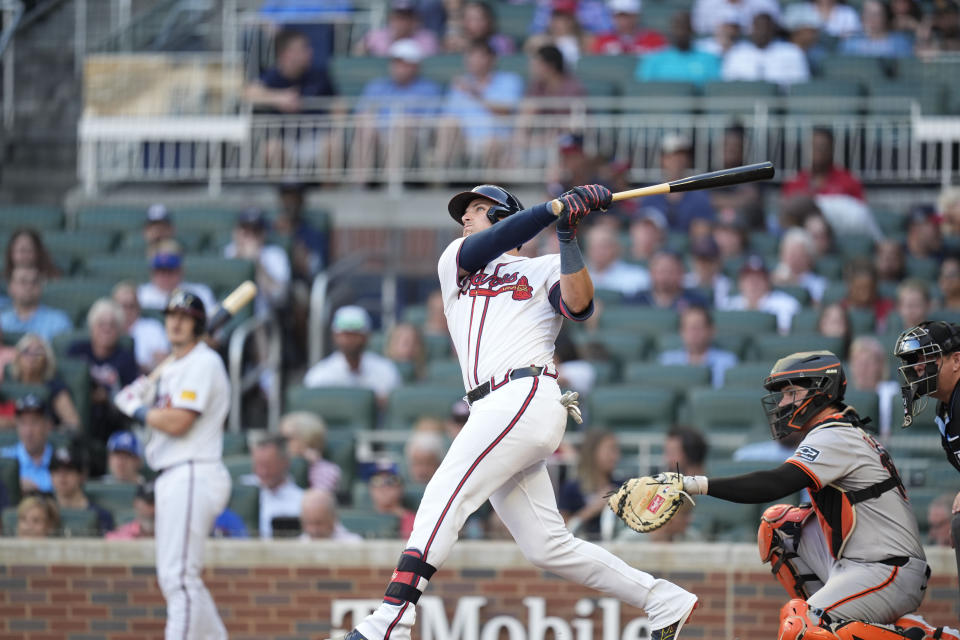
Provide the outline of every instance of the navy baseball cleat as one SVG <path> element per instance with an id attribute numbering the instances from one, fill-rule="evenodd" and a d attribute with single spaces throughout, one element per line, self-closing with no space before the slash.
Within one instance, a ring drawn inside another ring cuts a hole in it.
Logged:
<path id="1" fill-rule="evenodd" d="M 679 635 L 680 631 L 685 623 L 689 620 L 693 612 L 699 604 L 699 601 L 695 601 L 690 609 L 677 621 L 663 628 L 651 631 L 651 640 L 675 640 Z"/>

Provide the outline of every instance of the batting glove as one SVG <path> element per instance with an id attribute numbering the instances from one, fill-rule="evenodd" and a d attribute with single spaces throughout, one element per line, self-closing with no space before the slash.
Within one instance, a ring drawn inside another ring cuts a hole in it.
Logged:
<path id="1" fill-rule="evenodd" d="M 157 383 L 146 376 L 142 375 L 128 386 L 141 400 L 143 405 L 151 406 L 155 403 L 156 395 Z"/>
<path id="2" fill-rule="evenodd" d="M 578 400 L 579 392 L 572 391 L 568 391 L 563 393 L 560 399 L 560 403 L 565 407 L 569 416 L 578 424 L 582 424 L 583 420 Z"/>
<path id="3" fill-rule="evenodd" d="M 114 404 L 120 412 L 137 421 L 143 423 L 145 419 L 147 408 L 140 394 L 143 390 L 137 387 L 137 380 L 120 391 L 113 399 Z"/>
<path id="4" fill-rule="evenodd" d="M 594 210 L 606 210 L 612 202 L 612 193 L 606 188 L 601 185 L 594 184 L 575 187 L 560 196 L 559 200 L 564 207 L 558 217 L 557 230 L 559 239 L 564 242 L 569 242 L 575 238 L 578 225 L 584 216 Z"/>

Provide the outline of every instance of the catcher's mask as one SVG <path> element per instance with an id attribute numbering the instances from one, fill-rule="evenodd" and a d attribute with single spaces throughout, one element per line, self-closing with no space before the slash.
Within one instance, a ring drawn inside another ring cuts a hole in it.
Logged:
<path id="1" fill-rule="evenodd" d="M 771 429 L 772 437 L 778 440 L 802 429 L 809 419 L 822 409 L 833 404 L 842 404 L 846 386 L 845 374 L 839 358 L 830 351 L 797 352 L 777 360 L 763 386 L 769 393 L 761 399 Z M 785 387 L 801 387 L 807 391 L 802 394 L 796 390 L 785 392 Z M 795 393 L 798 397 L 792 401 L 783 401 L 787 393 Z"/>
<path id="2" fill-rule="evenodd" d="M 898 368 L 904 384 L 901 388 L 904 413 L 903 428 L 911 425 L 914 417 L 923 410 L 929 396 L 937 391 L 939 370 L 942 365 L 942 356 L 960 349 L 960 329 L 955 324 L 939 321 L 923 322 L 899 335 L 893 352 L 902 364 Z"/>
<path id="3" fill-rule="evenodd" d="M 492 225 L 500 220 L 522 210 L 523 206 L 517 198 L 504 188 L 494 185 L 479 185 L 468 191 L 459 193 L 453 196 L 448 204 L 448 211 L 453 219 L 462 225 L 462 219 L 467 207 L 471 202 L 479 197 L 491 201 L 491 206 L 486 214 Z"/>

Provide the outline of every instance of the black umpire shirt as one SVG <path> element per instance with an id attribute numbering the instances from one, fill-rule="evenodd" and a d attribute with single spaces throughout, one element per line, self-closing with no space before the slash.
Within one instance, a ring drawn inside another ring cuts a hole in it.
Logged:
<path id="1" fill-rule="evenodd" d="M 952 416 L 956 415 L 960 416 L 960 382 L 954 388 L 950 398 L 949 403 L 939 402 L 937 407 L 935 420 L 941 435 L 941 443 L 948 461 L 960 472 L 960 420 L 954 421 Z"/>

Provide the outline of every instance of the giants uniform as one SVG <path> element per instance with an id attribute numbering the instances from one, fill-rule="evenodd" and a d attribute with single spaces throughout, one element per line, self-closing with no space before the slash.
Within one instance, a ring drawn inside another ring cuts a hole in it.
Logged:
<path id="1" fill-rule="evenodd" d="M 214 603 L 201 578 L 205 540 L 211 533 L 215 519 L 225 508 L 230 497 L 231 481 L 228 471 L 221 462 L 223 427 L 229 408 L 230 386 L 221 357 L 203 342 L 198 342 L 186 355 L 165 367 L 158 382 L 156 406 L 186 409 L 198 414 L 190 429 L 180 438 L 152 429 L 145 450 L 146 462 L 161 473 L 155 482 L 156 508 L 156 556 L 158 580 L 167 602 L 166 638 L 226 638 L 227 634 Z"/>
<path id="2" fill-rule="evenodd" d="M 425 490 L 405 553 L 383 602 L 398 608 L 392 619 L 383 620 L 379 610 L 356 627 L 367 640 L 408 640 L 416 611 L 405 591 L 426 585 L 421 580 L 444 562 L 466 520 L 487 498 L 529 560 L 536 566 L 616 597 L 647 612 L 654 629 L 666 627 L 692 608 L 697 598 L 674 584 L 633 568 L 604 549 L 573 537 L 560 516 L 545 461 L 561 443 L 567 419 L 553 361 L 554 342 L 564 316 L 573 317 L 554 293 L 558 310 L 550 300 L 550 291 L 560 286 L 560 257 L 555 255 L 529 259 L 504 253 L 478 271 L 459 280 L 458 253 L 465 239 L 452 241 L 440 258 L 438 268 L 445 314 L 468 391 L 489 382 L 489 392 L 481 397 L 471 392 L 471 414 Z M 511 371 L 522 374 L 511 379 Z"/>

